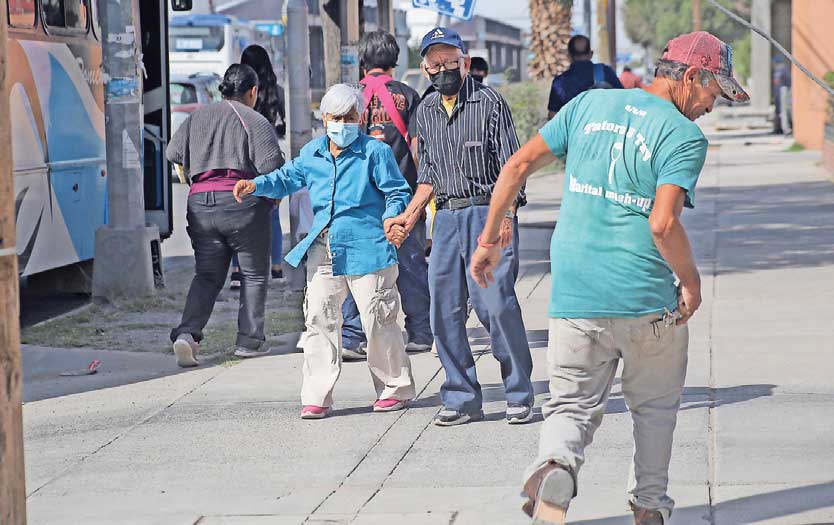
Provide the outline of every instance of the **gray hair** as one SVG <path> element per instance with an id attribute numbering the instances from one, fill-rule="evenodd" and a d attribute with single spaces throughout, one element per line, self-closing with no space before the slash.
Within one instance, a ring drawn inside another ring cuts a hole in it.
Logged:
<path id="1" fill-rule="evenodd" d="M 663 59 L 659 59 L 656 65 L 655 77 L 660 78 L 666 78 L 675 81 L 679 81 L 683 79 L 684 73 L 692 66 L 681 62 Z M 698 67 L 699 81 L 703 87 L 707 87 L 714 78 L 714 74 L 707 70 Z"/>
<path id="2" fill-rule="evenodd" d="M 320 108 L 322 115 L 342 116 L 347 114 L 354 110 L 358 113 L 361 113 L 364 103 L 364 98 L 361 92 L 353 86 L 346 84 L 336 84 L 328 89 L 321 101 Z"/>

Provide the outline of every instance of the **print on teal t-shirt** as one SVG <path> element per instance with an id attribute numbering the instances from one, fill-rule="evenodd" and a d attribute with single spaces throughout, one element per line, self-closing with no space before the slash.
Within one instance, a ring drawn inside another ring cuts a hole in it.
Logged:
<path id="1" fill-rule="evenodd" d="M 558 158 L 566 157 L 565 184 L 558 222 L 551 243 L 552 291 L 549 315 L 558 318 L 629 318 L 676 309 L 677 293 L 673 272 L 656 247 L 648 225 L 657 187 L 668 183 L 686 189 L 686 207 L 694 206 L 694 189 L 706 156 L 707 141 L 699 127 L 680 113 L 672 103 L 640 89 L 587 91 L 573 100 L 538 132 Z"/>

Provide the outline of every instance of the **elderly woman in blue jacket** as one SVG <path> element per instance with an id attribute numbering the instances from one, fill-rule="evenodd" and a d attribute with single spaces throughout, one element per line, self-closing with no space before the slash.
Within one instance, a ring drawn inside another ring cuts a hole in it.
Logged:
<path id="1" fill-rule="evenodd" d="M 330 88 L 320 103 L 327 135 L 313 140 L 302 148 L 299 156 L 278 170 L 251 180 L 241 180 L 234 189 L 236 199 L 248 194 L 277 199 L 307 187 L 315 211 L 311 232 L 284 259 L 295 268 L 307 254 L 307 289 L 305 301 L 305 331 L 301 418 L 318 419 L 326 416 L 332 404 L 332 392 L 341 371 L 341 306 L 349 291 L 355 298 L 367 339 L 368 363 L 377 395 L 374 411 L 386 412 L 402 409 L 416 394 L 410 365 L 398 320 L 400 297 L 396 285 L 398 270 L 396 248 L 406 236 L 405 231 L 390 220 L 405 210 L 412 195 L 389 146 L 359 132 L 359 116 L 363 107 L 362 94 L 351 86 L 340 84 Z"/>

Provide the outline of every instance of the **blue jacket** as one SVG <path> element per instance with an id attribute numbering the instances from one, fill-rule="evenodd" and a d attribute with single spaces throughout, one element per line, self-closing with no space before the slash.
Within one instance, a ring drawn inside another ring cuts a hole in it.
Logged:
<path id="1" fill-rule="evenodd" d="M 411 198 L 411 190 L 402 175 L 389 145 L 361 133 L 358 138 L 334 160 L 329 150 L 329 139 L 325 136 L 312 140 L 301 149 L 299 156 L 273 172 L 255 178 L 256 190 L 254 195 L 272 198 L 283 198 L 305 187 L 309 192 L 314 213 L 314 220 L 310 233 L 284 259 L 296 268 L 312 244 L 325 228 L 330 228 L 328 232 L 334 275 L 363 275 L 375 272 L 397 263 L 396 248 L 385 239 L 383 221 L 403 212 Z"/>

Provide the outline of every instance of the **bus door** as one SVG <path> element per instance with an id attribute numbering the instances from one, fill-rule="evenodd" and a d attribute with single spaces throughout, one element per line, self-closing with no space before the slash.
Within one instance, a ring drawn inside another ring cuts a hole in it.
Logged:
<path id="1" fill-rule="evenodd" d="M 144 122 L 144 197 L 147 222 L 158 226 L 162 239 L 171 236 L 173 226 L 171 175 L 172 168 L 165 155 L 165 151 L 170 138 L 170 104 L 168 88 L 169 71 L 168 67 L 167 0 L 143 0 L 139 5 L 143 62 L 146 73 L 143 84 Z"/>

